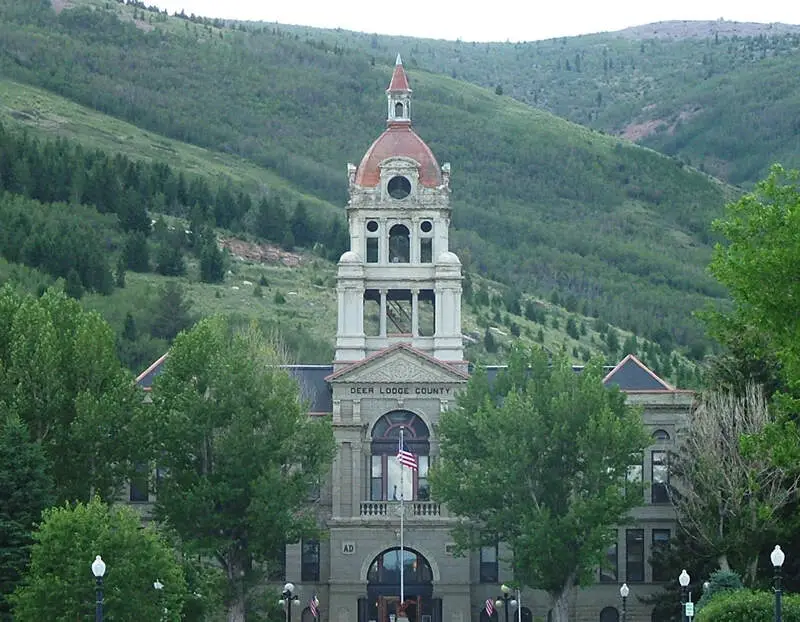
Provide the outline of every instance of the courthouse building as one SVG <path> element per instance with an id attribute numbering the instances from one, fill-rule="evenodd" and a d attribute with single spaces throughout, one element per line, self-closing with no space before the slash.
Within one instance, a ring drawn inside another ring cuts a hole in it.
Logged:
<path id="1" fill-rule="evenodd" d="M 329 477 L 317 500 L 329 537 L 286 547 L 285 578 L 300 587 L 302 603 L 317 594 L 322 622 L 393 622 L 399 595 L 399 497 L 404 497 L 404 584 L 410 622 L 486 622 L 485 600 L 499 596 L 501 582 L 512 580 L 501 548 L 487 547 L 456 557 L 451 534 L 456 518 L 428 494 L 428 469 L 439 453 L 436 424 L 468 380 L 470 367 L 463 354 L 461 326 L 461 263 L 449 247 L 450 203 L 450 164 L 440 165 L 430 149 L 411 127 L 412 92 L 399 56 L 387 92 L 387 129 L 370 145 L 358 166 L 348 164 L 350 249 L 340 257 L 337 279 L 338 315 L 335 355 L 332 365 L 298 365 L 291 368 L 315 414 L 330 414 L 338 448 Z M 630 585 L 627 622 L 651 620 L 650 610 L 637 598 L 661 589 L 659 583 L 677 578 L 656 576 L 649 563 L 651 550 L 674 535 L 675 517 L 667 496 L 668 454 L 692 404 L 692 392 L 676 390 L 630 355 L 608 372 L 604 382 L 626 391 L 629 402 L 643 407 L 644 422 L 652 434 L 652 445 L 630 475 L 644 482 L 645 504 L 634 512 L 634 523 L 621 527 L 594 586 L 577 591 L 572 607 L 575 621 L 616 622 L 621 618 L 620 584 Z M 525 589 L 521 594 L 522 620 L 547 619 L 550 606 L 546 593 Z M 418 457 L 418 469 L 402 481 L 396 455 L 401 427 L 409 449 Z M 147 388 L 160 367 L 161 359 L 138 378 Z M 310 610 L 298 608 L 297 621 L 310 622 Z M 501 607 L 491 618 L 503 622 L 505 614 Z"/>

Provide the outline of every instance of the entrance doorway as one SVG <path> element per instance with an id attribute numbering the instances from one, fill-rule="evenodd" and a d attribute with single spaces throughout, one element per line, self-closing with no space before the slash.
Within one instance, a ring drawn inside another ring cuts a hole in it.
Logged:
<path id="1" fill-rule="evenodd" d="M 380 596 L 378 599 L 378 617 L 377 622 L 396 622 L 398 613 L 399 597 L 393 596 Z M 421 616 L 422 606 L 422 596 L 406 597 L 406 616 L 409 622 L 422 622 Z"/>
<path id="2" fill-rule="evenodd" d="M 359 600 L 359 622 L 397 622 L 398 610 L 400 603 L 400 568 L 403 567 L 403 588 L 408 622 L 441 622 L 441 600 L 433 597 L 433 577 L 430 565 L 426 558 L 415 550 L 406 548 L 401 552 L 399 548 L 395 547 L 384 551 L 372 561 L 367 574 L 367 597 Z"/>

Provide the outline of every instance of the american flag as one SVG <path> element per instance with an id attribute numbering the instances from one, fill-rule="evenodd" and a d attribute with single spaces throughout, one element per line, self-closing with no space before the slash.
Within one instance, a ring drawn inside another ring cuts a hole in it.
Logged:
<path id="1" fill-rule="evenodd" d="M 418 469 L 417 457 L 409 450 L 405 442 L 401 440 L 398 447 L 397 459 L 400 464 L 414 470 Z"/>
<path id="2" fill-rule="evenodd" d="M 309 600 L 308 606 L 311 613 L 314 618 L 319 618 L 319 601 L 316 594 Z"/>
<path id="3" fill-rule="evenodd" d="M 494 612 L 494 604 L 491 598 L 490 598 L 485 601 L 485 611 L 486 609 L 487 616 L 491 618 Z"/>

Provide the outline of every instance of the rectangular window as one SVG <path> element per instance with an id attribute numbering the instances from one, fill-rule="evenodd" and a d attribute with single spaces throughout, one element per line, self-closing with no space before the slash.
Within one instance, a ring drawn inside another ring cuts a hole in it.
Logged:
<path id="1" fill-rule="evenodd" d="M 654 504 L 669 503 L 669 496 L 668 489 L 669 483 L 668 460 L 668 453 L 665 451 L 653 451 L 651 455 L 651 502 Z"/>
<path id="2" fill-rule="evenodd" d="M 663 564 L 652 564 L 653 554 L 665 550 L 669 547 L 669 543 L 672 532 L 668 529 L 652 529 L 652 539 L 651 562 L 653 577 L 653 582 L 665 582 L 671 580 L 672 577 L 668 576 L 668 569 L 662 568 Z"/>
<path id="3" fill-rule="evenodd" d="M 626 495 L 643 496 L 643 456 L 639 455 L 639 463 L 629 465 L 627 469 L 626 478 L 626 487 L 625 489 Z"/>
<path id="4" fill-rule="evenodd" d="M 499 575 L 498 568 L 498 548 L 496 544 L 491 546 L 482 546 L 480 549 L 480 583 L 497 583 Z"/>
<path id="5" fill-rule="evenodd" d="M 432 263 L 432 238 L 421 238 L 420 243 L 420 263 Z"/>
<path id="6" fill-rule="evenodd" d="M 430 337 L 435 335 L 435 318 L 436 314 L 435 309 L 435 294 L 434 290 L 420 290 L 418 294 L 418 330 L 419 336 L 425 336 Z"/>
<path id="7" fill-rule="evenodd" d="M 628 529 L 626 532 L 626 581 L 630 583 L 644 581 L 644 529 Z"/>
<path id="8" fill-rule="evenodd" d="M 418 461 L 417 482 L 417 488 L 415 498 L 421 501 L 427 501 L 430 499 L 428 478 L 429 456 L 425 455 L 420 455 L 416 457 Z"/>
<path id="9" fill-rule="evenodd" d="M 381 455 L 373 455 L 371 458 L 371 483 L 370 500 L 375 501 L 385 500 L 383 492 L 383 461 Z"/>
<path id="10" fill-rule="evenodd" d="M 315 540 L 302 541 L 301 562 L 301 580 L 304 582 L 318 582 L 320 578 L 320 550 L 319 541 Z"/>
<path id="11" fill-rule="evenodd" d="M 367 263 L 378 263 L 379 259 L 379 252 L 378 248 L 379 238 L 366 238 L 366 259 Z"/>
<path id="12" fill-rule="evenodd" d="M 130 481 L 129 502 L 149 502 L 149 469 L 147 464 L 136 464 L 135 474 Z"/>
<path id="13" fill-rule="evenodd" d="M 600 570 L 600 582 L 615 583 L 618 581 L 618 543 L 615 541 L 612 545 L 608 547 L 605 558 Z"/>

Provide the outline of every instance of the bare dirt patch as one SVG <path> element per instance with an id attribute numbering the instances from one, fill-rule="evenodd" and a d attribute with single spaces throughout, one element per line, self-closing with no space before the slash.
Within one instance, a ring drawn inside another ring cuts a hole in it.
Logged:
<path id="1" fill-rule="evenodd" d="M 65 8 L 70 5 L 69 4 L 68 0 L 51 0 L 51 4 L 54 10 L 58 14 Z"/>
<path id="2" fill-rule="evenodd" d="M 634 123 L 630 124 L 623 129 L 620 135 L 624 138 L 633 142 L 636 142 L 654 133 L 666 123 L 662 120 L 650 120 L 640 123 Z"/>
<path id="3" fill-rule="evenodd" d="M 303 259 L 302 255 L 286 251 L 276 246 L 268 244 L 259 244 L 248 242 L 234 238 L 221 238 L 219 241 L 221 247 L 228 250 L 234 258 L 244 261 L 255 263 L 272 264 L 280 263 L 286 266 L 293 267 L 297 267 L 302 263 Z"/>

